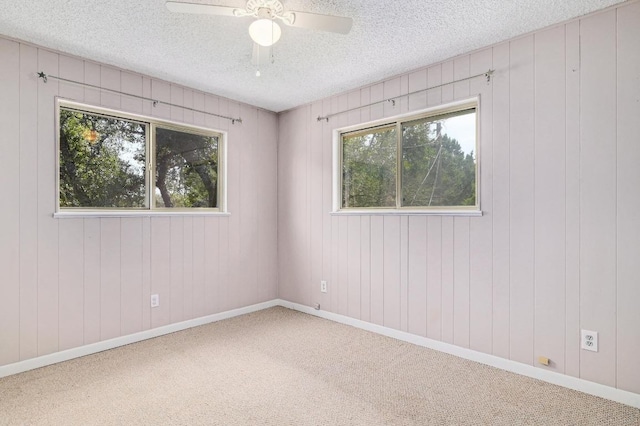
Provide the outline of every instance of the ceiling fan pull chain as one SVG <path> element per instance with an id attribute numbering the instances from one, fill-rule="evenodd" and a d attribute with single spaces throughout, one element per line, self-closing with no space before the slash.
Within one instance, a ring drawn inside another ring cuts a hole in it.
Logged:
<path id="1" fill-rule="evenodd" d="M 257 68 L 256 73 L 256 77 L 260 77 L 261 76 L 260 67 L 260 47 L 258 44 L 254 43 L 254 51 L 256 51 L 256 66 Z"/>
<path id="2" fill-rule="evenodd" d="M 274 36 L 275 29 L 275 25 L 272 25 L 272 43 L 269 47 L 269 54 L 271 62 L 272 65 L 274 62 L 273 47 L 275 35 Z"/>

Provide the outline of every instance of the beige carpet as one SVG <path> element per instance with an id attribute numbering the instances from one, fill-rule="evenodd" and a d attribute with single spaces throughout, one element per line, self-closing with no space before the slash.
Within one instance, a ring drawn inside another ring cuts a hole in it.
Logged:
<path id="1" fill-rule="evenodd" d="M 5 425 L 255 425 L 570 425 L 640 425 L 640 410 L 360 330 L 283 308 L 274 308 L 184 331 L 17 375 L 0 379 L 0 424 Z"/>

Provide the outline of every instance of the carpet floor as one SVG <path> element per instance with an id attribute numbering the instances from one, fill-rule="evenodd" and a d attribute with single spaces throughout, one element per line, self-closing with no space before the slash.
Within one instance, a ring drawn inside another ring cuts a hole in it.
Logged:
<path id="1" fill-rule="evenodd" d="M 407 425 L 640 425 L 640 410 L 627 406 L 372 333 L 280 307 L 276 307 L 122 347 L 0 379 L 0 425 Z"/>

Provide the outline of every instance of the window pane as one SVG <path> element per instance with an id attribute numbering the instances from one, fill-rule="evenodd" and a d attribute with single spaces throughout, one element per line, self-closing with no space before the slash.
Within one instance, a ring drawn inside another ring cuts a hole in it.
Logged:
<path id="1" fill-rule="evenodd" d="M 441 206 L 476 206 L 476 161 L 475 157 L 476 137 L 476 110 L 472 109 L 451 114 L 403 123 L 402 129 L 402 206 L 426 207 Z"/>
<path id="2" fill-rule="evenodd" d="M 189 208 L 196 207 L 213 208 L 218 206 L 217 194 L 218 178 L 218 136 L 208 136 L 157 127 L 156 132 L 156 145 L 155 149 L 156 167 L 155 207 Z"/>
<path id="3" fill-rule="evenodd" d="M 60 150 L 59 154 L 60 168 L 60 207 L 105 208 L 145 208 L 145 154 L 146 128 L 144 124 L 132 121 L 60 108 Z"/>
<path id="4" fill-rule="evenodd" d="M 397 132 L 395 127 L 388 127 L 351 135 L 344 135 L 342 139 L 343 151 L 342 207 L 396 207 Z"/>

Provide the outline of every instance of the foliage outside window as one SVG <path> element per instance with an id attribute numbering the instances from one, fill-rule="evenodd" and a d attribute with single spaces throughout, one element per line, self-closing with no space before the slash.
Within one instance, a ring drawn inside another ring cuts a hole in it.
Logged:
<path id="1" fill-rule="evenodd" d="M 341 133 L 341 209 L 379 208 L 386 209 L 455 210 L 478 210 L 477 171 L 477 105 L 464 105 L 454 110 L 441 110 L 420 116 L 416 116 L 373 127 Z"/>
<path id="2" fill-rule="evenodd" d="M 191 126 L 170 124 L 157 120 L 61 102 L 59 108 L 59 208 L 65 210 L 78 209 L 99 210 L 134 210 L 183 209 L 193 211 L 193 208 L 220 210 L 221 134 Z"/>

